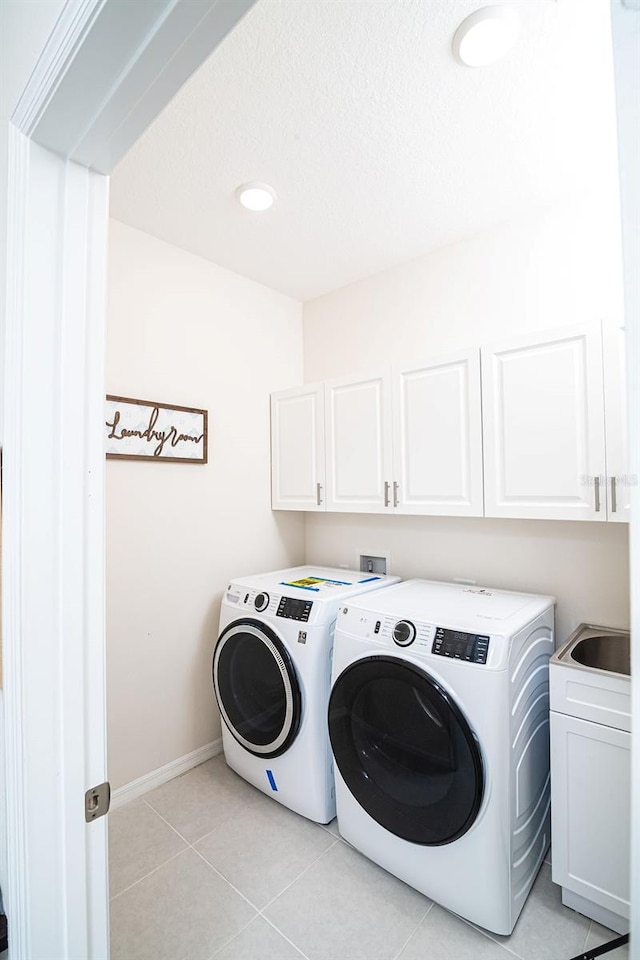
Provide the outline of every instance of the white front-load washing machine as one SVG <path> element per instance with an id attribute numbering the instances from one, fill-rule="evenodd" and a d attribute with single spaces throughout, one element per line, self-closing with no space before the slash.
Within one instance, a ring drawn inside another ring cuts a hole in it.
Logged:
<path id="1" fill-rule="evenodd" d="M 548 660 L 553 650 L 553 598 L 413 579 L 343 604 L 337 621 L 329 712 L 330 739 L 334 758 L 339 832 L 348 842 L 372 860 L 451 911 L 496 933 L 511 933 L 550 841 Z"/>
<path id="2" fill-rule="evenodd" d="M 328 740 L 327 712 L 335 622 L 338 609 L 357 595 L 395 583 L 400 578 L 315 566 L 304 566 L 233 580 L 222 599 L 219 634 L 213 657 L 213 684 L 222 719 L 223 748 L 227 764 L 245 779 L 287 807 L 317 822 L 326 823 L 335 817 L 335 797 L 331 753 Z"/>

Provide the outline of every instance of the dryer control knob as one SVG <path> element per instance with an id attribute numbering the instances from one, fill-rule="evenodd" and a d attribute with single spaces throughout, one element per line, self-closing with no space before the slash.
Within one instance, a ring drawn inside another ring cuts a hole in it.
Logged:
<path id="1" fill-rule="evenodd" d="M 262 592 L 255 597 L 254 604 L 255 608 L 258 612 L 262 612 L 268 607 L 269 603 L 269 594 Z"/>
<path id="2" fill-rule="evenodd" d="M 412 622 L 405 620 L 401 620 L 395 624 L 392 635 L 395 643 L 400 646 L 408 646 L 414 641 L 416 634 L 416 628 Z"/>

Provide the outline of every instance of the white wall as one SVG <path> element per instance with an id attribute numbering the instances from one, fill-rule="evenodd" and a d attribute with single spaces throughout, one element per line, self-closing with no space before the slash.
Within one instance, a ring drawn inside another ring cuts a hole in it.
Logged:
<path id="1" fill-rule="evenodd" d="M 619 323 L 621 309 L 619 239 L 616 206 L 602 203 L 598 217 L 581 203 L 569 203 L 470 238 L 312 301 L 304 306 L 305 381 L 312 382 L 422 356 L 435 355 L 528 331 L 603 317 Z M 627 626 L 629 614 L 628 530 L 622 524 L 402 517 L 330 514 L 309 514 L 306 523 L 306 555 L 312 561 L 353 564 L 356 547 L 367 553 L 391 553 L 393 573 L 403 577 L 422 576 L 436 579 L 469 578 L 489 586 L 554 594 L 557 598 L 557 639 L 562 640 L 581 619 L 613 626 Z"/>
<path id="2" fill-rule="evenodd" d="M 308 559 L 318 563 L 354 564 L 356 551 L 375 555 L 390 554 L 391 572 L 405 579 L 415 577 L 440 580 L 471 579 L 484 586 L 556 596 L 556 636 L 558 641 L 566 638 L 575 626 L 583 621 L 612 626 L 628 627 L 629 590 L 627 554 L 627 530 L 624 524 L 598 524 L 576 521 L 497 520 L 480 518 L 408 517 L 387 517 L 379 515 L 307 514 L 306 551 Z"/>
<path id="3" fill-rule="evenodd" d="M 450 352 L 465 344 L 471 346 L 525 331 L 542 329 L 604 317 L 619 322 L 622 312 L 620 236 L 615 181 L 611 182 L 609 195 L 592 194 L 587 201 L 576 199 L 438 249 L 422 257 L 343 288 L 304 305 L 305 381 L 319 380 L 397 360 Z"/>
<path id="4" fill-rule="evenodd" d="M 302 335 L 300 303 L 113 220 L 111 224 L 107 367 L 107 388 L 109 393 L 204 408 L 209 410 L 209 464 L 204 465 L 115 461 L 107 462 L 107 642 L 109 771 L 112 787 L 119 787 L 219 737 L 220 723 L 212 692 L 211 661 L 222 592 L 230 577 L 303 562 L 303 515 L 272 513 L 270 506 L 269 393 L 302 381 Z"/>

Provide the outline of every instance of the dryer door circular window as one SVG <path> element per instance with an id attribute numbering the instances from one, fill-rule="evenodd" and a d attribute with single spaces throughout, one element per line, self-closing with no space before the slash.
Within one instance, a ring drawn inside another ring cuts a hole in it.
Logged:
<path id="1" fill-rule="evenodd" d="M 329 728 L 331 743 L 337 766 L 347 786 L 362 808 L 384 828 L 404 840 L 431 846 L 447 844 L 461 837 L 474 823 L 482 802 L 484 782 L 482 762 L 479 746 L 465 717 L 449 695 L 428 673 L 402 660 L 385 656 L 373 656 L 358 661 L 347 667 L 334 683 L 329 706 Z"/>
<path id="2" fill-rule="evenodd" d="M 217 702 L 224 722 L 237 741 L 251 753 L 266 757 L 275 757 L 285 752 L 296 737 L 301 720 L 301 691 L 290 656 L 282 642 L 269 627 L 258 621 L 246 619 L 233 622 L 221 634 L 216 645 L 213 662 L 213 679 Z"/>

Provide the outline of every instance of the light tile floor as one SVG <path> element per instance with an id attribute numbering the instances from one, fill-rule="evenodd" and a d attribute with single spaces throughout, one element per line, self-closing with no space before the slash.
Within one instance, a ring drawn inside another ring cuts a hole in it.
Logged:
<path id="1" fill-rule="evenodd" d="M 236 776 L 219 756 L 110 814 L 111 957 L 117 960 L 355 960 L 568 960 L 616 935 L 563 906 L 548 863 L 544 863 L 512 936 L 494 936 L 461 920 L 365 859 L 339 838 L 335 822 L 323 828 L 292 813 Z M 627 946 L 605 956 L 609 960 L 630 960 Z"/>

